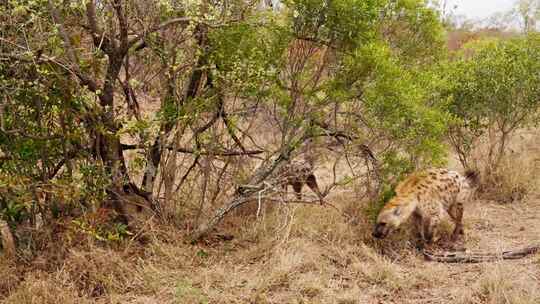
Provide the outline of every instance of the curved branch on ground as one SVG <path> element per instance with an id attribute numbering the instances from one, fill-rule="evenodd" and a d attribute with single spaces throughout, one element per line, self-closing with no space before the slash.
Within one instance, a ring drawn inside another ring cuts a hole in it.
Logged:
<path id="1" fill-rule="evenodd" d="M 505 260 L 520 259 L 533 254 L 540 252 L 540 243 L 520 249 L 504 251 L 500 253 L 485 253 L 463 252 L 448 252 L 440 254 L 434 253 L 424 250 L 423 254 L 426 260 L 431 261 L 445 263 L 472 263 L 491 262 L 501 260 Z"/>

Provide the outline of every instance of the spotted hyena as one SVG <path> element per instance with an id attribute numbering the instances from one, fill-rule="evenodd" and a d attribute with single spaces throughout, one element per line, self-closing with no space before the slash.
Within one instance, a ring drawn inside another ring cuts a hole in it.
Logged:
<path id="1" fill-rule="evenodd" d="M 454 224 L 454 230 L 452 234 L 452 241 L 457 241 L 464 233 L 462 221 L 463 213 L 463 204 L 470 199 L 474 185 L 477 179 L 476 173 L 469 171 L 462 175 L 456 172 L 443 169 L 432 169 L 415 173 L 409 176 L 396 187 L 396 196 L 385 205 L 378 216 L 372 235 L 377 238 L 384 238 L 392 231 L 412 217 L 413 223 L 417 237 L 421 240 L 421 244 L 431 244 L 439 239 L 438 229 L 442 218 L 448 215 Z"/>
<path id="2" fill-rule="evenodd" d="M 281 181 L 281 185 L 286 192 L 288 186 L 291 185 L 296 194 L 298 200 L 302 199 L 302 189 L 305 184 L 317 195 L 321 204 L 324 204 L 324 197 L 319 188 L 316 177 L 314 173 L 314 168 L 313 163 L 308 160 L 294 160 L 280 168 L 277 175 Z"/>

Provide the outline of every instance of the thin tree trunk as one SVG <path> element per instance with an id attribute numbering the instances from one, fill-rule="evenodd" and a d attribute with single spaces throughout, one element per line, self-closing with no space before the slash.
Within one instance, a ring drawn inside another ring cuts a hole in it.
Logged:
<path id="1" fill-rule="evenodd" d="M 173 130 L 175 123 L 167 121 L 163 123 L 160 128 L 160 134 L 165 134 L 162 136 L 158 136 L 154 141 L 147 156 L 147 164 L 143 178 L 142 186 L 146 192 L 152 192 L 154 186 L 158 168 L 162 158 L 162 154 L 164 146 L 163 141 L 172 130 Z M 203 52 L 199 58 L 197 63 L 192 72 L 188 85 L 186 94 L 183 100 L 178 102 L 177 107 L 182 106 L 185 102 L 197 97 L 199 88 L 203 80 L 203 73 L 202 68 L 208 63 L 208 51 L 206 50 L 207 40 L 207 35 L 206 30 L 203 25 L 199 25 L 196 30 L 197 43 Z M 170 82 L 175 81 L 171 79 L 169 82 L 166 95 L 162 107 L 166 105 L 172 101 L 175 95 L 175 84 Z"/>
<path id="2" fill-rule="evenodd" d="M 0 232 L 2 240 L 2 247 L 4 252 L 4 256 L 8 259 L 13 259 L 11 258 L 15 257 L 16 252 L 16 248 L 14 239 L 10 228 L 7 222 L 3 220 L 0 220 Z"/>

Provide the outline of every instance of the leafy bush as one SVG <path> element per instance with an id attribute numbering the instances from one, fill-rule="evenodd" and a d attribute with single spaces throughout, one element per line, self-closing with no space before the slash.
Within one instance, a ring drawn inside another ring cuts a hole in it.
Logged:
<path id="1" fill-rule="evenodd" d="M 0 45 L 0 89 L 10 97 L 1 112 L 0 151 L 5 160 L 0 166 L 1 182 L 9 185 L 0 201 L 4 216 L 16 224 L 40 212 L 59 218 L 78 212 L 80 229 L 103 239 L 106 233 L 84 222 L 84 213 L 101 208 L 103 202 L 134 191 L 161 199 L 156 210 L 186 209 L 182 217 L 198 224 L 200 216 L 234 208 L 225 206 L 236 199 L 233 189 L 244 183 L 262 187 L 275 168 L 273 160 L 287 161 L 297 156 L 309 140 L 320 149 L 326 149 L 324 137 L 341 141 L 342 147 L 356 156 L 372 157 L 379 185 L 393 185 L 406 173 L 418 168 L 445 164 L 446 151 L 443 140 L 452 117 L 445 102 L 453 92 L 449 88 L 443 96 L 438 90 L 442 81 L 431 67 L 444 57 L 444 32 L 436 13 L 421 0 L 392 1 L 382 0 L 342 0 L 336 1 L 288 0 L 280 13 L 263 12 L 244 2 L 233 2 L 229 4 L 167 1 L 121 1 L 122 6 L 102 6 L 92 1 L 60 7 L 52 0 L 48 6 L 35 1 L 10 2 L 0 10 L 0 19 L 7 24 L 0 37 L 27 46 Z M 338 187 L 349 183 L 346 179 L 333 181 Z M 10 178 L 25 180 L 24 186 L 15 184 Z M 265 155 L 259 160 L 252 160 L 248 155 Z M 117 203 L 114 208 L 123 213 L 123 203 Z M 452 114 L 459 116 L 452 104 Z"/>
<path id="2" fill-rule="evenodd" d="M 450 100 L 449 111 L 458 118 L 457 123 L 451 126 L 450 138 L 453 147 L 458 154 L 462 163 L 466 167 L 474 167 L 480 164 L 470 164 L 470 153 L 478 144 L 479 139 L 485 136 L 489 138 L 489 146 L 484 156 L 485 160 L 484 169 L 487 174 L 496 170 L 506 152 L 509 139 L 517 129 L 533 125 L 538 122 L 540 101 L 540 72 L 540 35 L 536 34 L 531 35 L 507 40 L 490 40 L 471 45 L 461 53 L 457 60 L 448 64 L 443 70 L 447 80 L 447 87 L 441 94 Z"/>

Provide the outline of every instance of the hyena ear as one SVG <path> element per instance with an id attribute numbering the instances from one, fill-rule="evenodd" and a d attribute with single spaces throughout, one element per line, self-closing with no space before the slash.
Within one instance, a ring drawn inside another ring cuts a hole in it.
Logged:
<path id="1" fill-rule="evenodd" d="M 395 208 L 394 213 L 394 215 L 399 216 L 401 213 L 401 208 Z"/>

